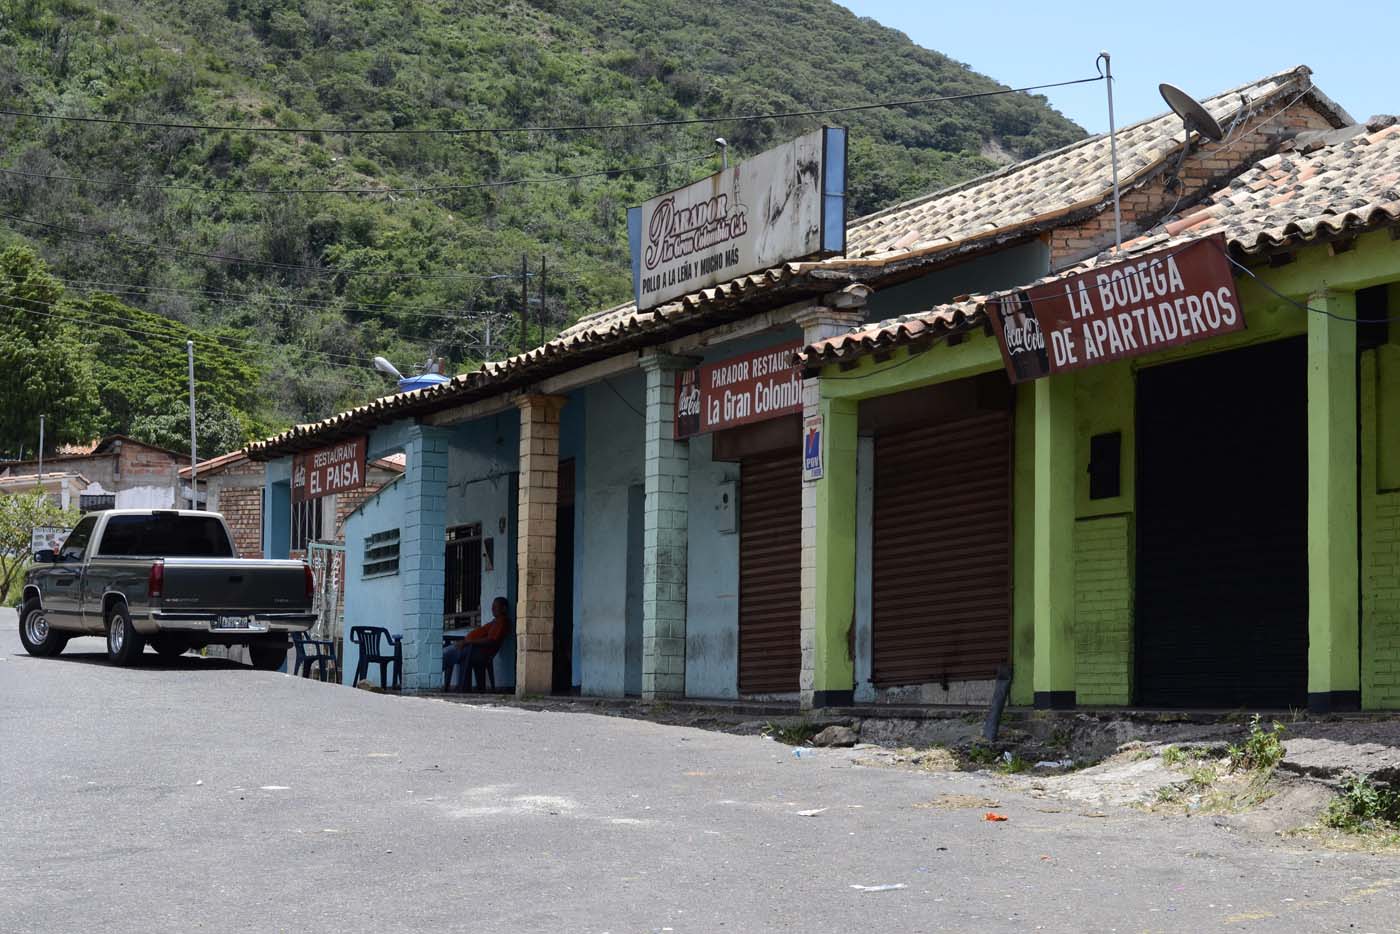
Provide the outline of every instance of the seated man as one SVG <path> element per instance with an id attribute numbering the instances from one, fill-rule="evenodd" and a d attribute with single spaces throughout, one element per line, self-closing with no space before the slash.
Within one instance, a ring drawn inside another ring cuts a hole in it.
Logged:
<path id="1" fill-rule="evenodd" d="M 468 634 L 456 643 L 446 648 L 443 653 L 444 689 L 450 691 L 452 675 L 455 668 L 460 665 L 462 672 L 459 682 L 459 690 L 466 691 L 470 686 L 473 650 L 479 648 L 483 649 L 504 639 L 509 630 L 508 601 L 502 597 L 496 597 L 492 604 L 492 620 L 471 630 Z"/>

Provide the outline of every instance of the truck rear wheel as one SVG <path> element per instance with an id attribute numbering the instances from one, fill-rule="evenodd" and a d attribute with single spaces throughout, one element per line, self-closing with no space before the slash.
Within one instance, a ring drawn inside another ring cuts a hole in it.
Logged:
<path id="1" fill-rule="evenodd" d="M 129 667 L 138 664 L 144 648 L 144 639 L 133 627 L 127 607 L 123 604 L 117 604 L 112 608 L 107 620 L 107 647 L 109 660 L 120 666 Z"/>
<path id="2" fill-rule="evenodd" d="M 277 671 L 286 660 L 288 649 L 288 644 L 284 642 L 272 642 L 270 643 L 253 643 L 248 645 L 249 658 L 253 668 L 262 671 Z"/>
<path id="3" fill-rule="evenodd" d="M 21 610 L 19 628 L 21 641 L 27 653 L 36 657 L 49 657 L 59 654 L 66 645 L 69 637 L 50 628 L 43 609 L 38 600 L 31 598 L 25 601 Z"/>

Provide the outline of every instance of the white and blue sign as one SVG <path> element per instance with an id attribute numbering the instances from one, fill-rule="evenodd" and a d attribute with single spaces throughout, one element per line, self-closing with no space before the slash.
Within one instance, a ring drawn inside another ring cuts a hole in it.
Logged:
<path id="1" fill-rule="evenodd" d="M 822 448 L 823 421 L 821 415 L 804 418 L 803 433 L 803 480 L 814 480 L 821 479 L 823 475 Z"/>
<path id="2" fill-rule="evenodd" d="M 672 299 L 791 261 L 843 254 L 845 250 L 846 154 L 847 132 L 844 128 L 824 127 L 683 188 L 668 192 L 627 211 L 635 299 L 638 310 L 647 310 Z"/>

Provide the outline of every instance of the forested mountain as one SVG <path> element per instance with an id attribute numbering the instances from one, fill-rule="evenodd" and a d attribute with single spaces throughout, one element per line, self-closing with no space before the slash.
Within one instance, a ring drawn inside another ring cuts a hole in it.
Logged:
<path id="1" fill-rule="evenodd" d="M 0 246 L 32 248 L 55 281 L 17 252 L 0 268 L 28 270 L 29 285 L 0 282 L 0 330 L 23 327 L 48 374 L 0 391 L 0 406 L 38 413 L 46 402 L 22 386 L 65 378 L 42 360 L 45 343 L 65 348 L 62 364 L 79 383 L 46 392 L 102 399 L 102 406 L 55 424 L 54 439 L 161 424 L 184 404 L 164 390 L 183 365 L 185 336 L 222 349 L 199 374 L 211 393 L 210 451 L 294 420 L 312 419 L 386 391 L 390 385 L 366 364 L 381 352 L 406 369 L 432 355 L 447 357 L 455 371 L 483 357 L 488 325 L 495 357 L 540 334 L 519 334 L 522 255 L 537 300 L 542 259 L 548 263 L 547 330 L 629 295 L 624 208 L 718 168 L 714 136 L 726 136 L 736 159 L 812 128 L 817 118 L 569 132 L 516 132 L 524 126 L 639 122 L 793 110 L 992 89 L 997 83 L 827 0 L 729 0 L 708 4 L 668 0 L 140 0 L 0 0 L 0 91 L 6 111 L 99 118 L 89 123 L 0 115 Z M 1083 132 L 1036 97 L 1013 95 L 959 103 L 861 112 L 830 120 L 850 126 L 853 216 L 1079 138 Z M 132 392 L 122 374 L 137 365 L 163 373 Z M 0 421 L 0 455 L 25 441 L 10 419 Z M 429 135 L 326 132 L 332 130 L 473 130 Z M 147 127 L 99 122 L 106 117 L 149 121 Z M 295 132 L 249 133 L 243 127 L 284 128 Z"/>

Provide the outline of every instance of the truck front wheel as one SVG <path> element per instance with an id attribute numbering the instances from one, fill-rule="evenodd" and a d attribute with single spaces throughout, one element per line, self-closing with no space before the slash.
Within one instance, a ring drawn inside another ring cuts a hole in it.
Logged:
<path id="1" fill-rule="evenodd" d="M 144 649 L 144 641 L 132 624 L 127 607 L 123 604 L 117 604 L 112 608 L 107 621 L 107 647 L 109 660 L 116 665 L 127 667 L 137 665 Z"/>
<path id="2" fill-rule="evenodd" d="M 49 657 L 59 654 L 65 646 L 69 637 L 50 628 L 44 610 L 37 600 L 31 597 L 25 601 L 21 610 L 19 627 L 21 641 L 27 653 L 37 657 Z"/>
<path id="3" fill-rule="evenodd" d="M 286 660 L 288 649 L 288 644 L 284 642 L 270 642 L 268 643 L 253 643 L 248 645 L 249 658 L 254 669 L 262 671 L 277 671 Z"/>

